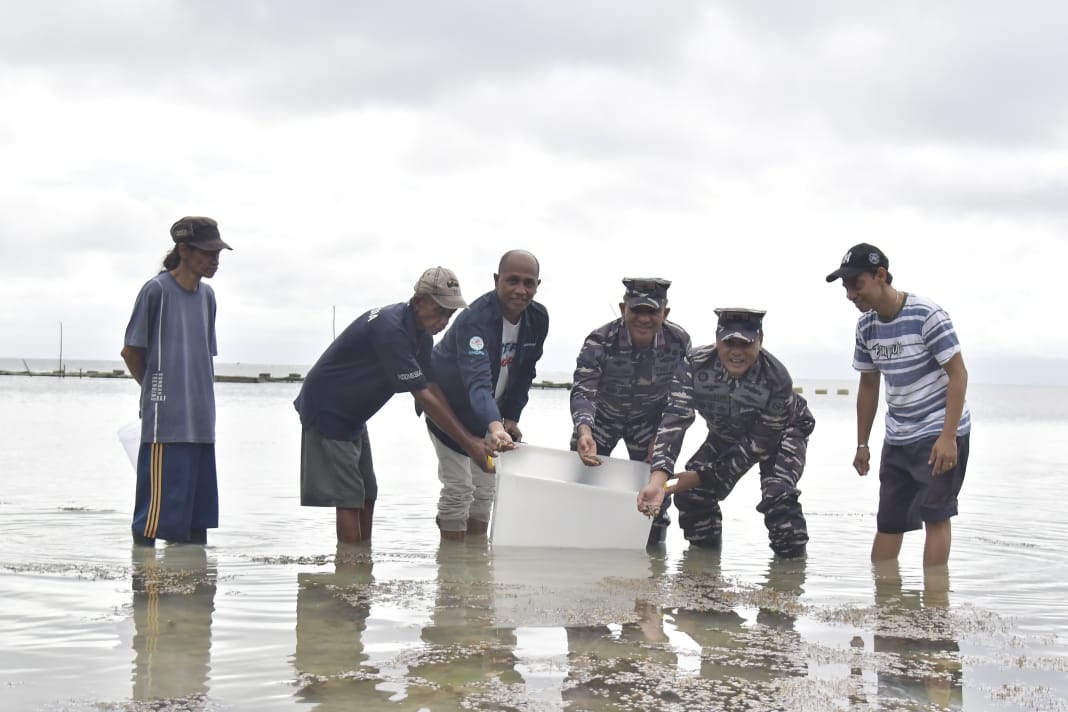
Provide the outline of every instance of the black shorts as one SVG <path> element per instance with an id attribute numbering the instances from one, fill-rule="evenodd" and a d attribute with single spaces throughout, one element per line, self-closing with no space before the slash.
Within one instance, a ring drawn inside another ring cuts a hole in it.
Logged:
<path id="1" fill-rule="evenodd" d="M 935 437 L 903 445 L 884 444 L 880 464 L 880 495 L 877 522 L 878 531 L 884 533 L 901 533 L 922 528 L 924 522 L 940 522 L 958 514 L 958 496 L 964 480 L 969 450 L 969 435 L 957 436 L 957 459 L 955 468 L 936 476 L 932 475 L 929 460 Z"/>
<path id="2" fill-rule="evenodd" d="M 324 438 L 313 428 L 305 428 L 302 433 L 301 454 L 301 505 L 353 509 L 363 509 L 366 502 L 372 502 L 377 498 L 378 488 L 374 471 L 368 434 L 366 428 L 359 439 L 351 441 Z"/>

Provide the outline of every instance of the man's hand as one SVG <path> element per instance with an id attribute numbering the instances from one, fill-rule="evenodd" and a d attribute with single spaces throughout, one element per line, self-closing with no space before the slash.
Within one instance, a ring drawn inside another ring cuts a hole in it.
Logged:
<path id="1" fill-rule="evenodd" d="M 668 486 L 664 491 L 668 494 L 673 494 L 691 489 L 700 486 L 701 481 L 698 473 L 693 471 L 685 471 L 677 475 L 674 483 Z"/>
<path id="2" fill-rule="evenodd" d="M 603 463 L 597 453 L 597 446 L 589 426 L 585 425 L 580 425 L 578 429 L 578 436 L 576 448 L 580 459 L 586 466 L 597 466 Z"/>
<path id="3" fill-rule="evenodd" d="M 665 495 L 664 485 L 670 476 L 667 472 L 658 470 L 651 473 L 649 481 L 639 492 L 637 498 L 637 507 L 638 511 L 649 516 L 655 516 L 659 511 Z"/>
<path id="4" fill-rule="evenodd" d="M 491 422 L 484 439 L 497 451 L 516 449 L 516 444 L 511 436 L 505 429 L 502 423 L 498 421 Z"/>
<path id="5" fill-rule="evenodd" d="M 483 438 L 469 437 L 465 447 L 465 451 L 472 460 L 483 472 L 490 473 L 494 473 L 495 471 L 493 456 L 497 454 L 498 450 L 492 443 Z"/>
<path id="6" fill-rule="evenodd" d="M 522 433 L 518 426 L 517 422 L 513 420 L 505 419 L 504 418 L 503 423 L 504 430 L 510 435 L 512 440 L 517 443 L 522 441 Z"/>
<path id="7" fill-rule="evenodd" d="M 858 446 L 854 459 L 853 465 L 857 472 L 861 476 L 866 476 L 870 470 L 870 449 L 866 446 Z"/>
<path id="8" fill-rule="evenodd" d="M 944 433 L 938 437 L 933 446 L 929 459 L 929 463 L 932 467 L 931 471 L 933 476 L 941 475 L 957 466 L 957 445 L 955 435 L 946 435 Z"/>

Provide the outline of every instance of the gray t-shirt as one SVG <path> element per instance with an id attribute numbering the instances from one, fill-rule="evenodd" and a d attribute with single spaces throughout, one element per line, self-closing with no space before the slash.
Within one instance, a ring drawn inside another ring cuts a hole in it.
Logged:
<path id="1" fill-rule="evenodd" d="M 213 289 L 202 281 L 194 292 L 183 289 L 168 272 L 162 272 L 142 286 L 125 333 L 125 345 L 146 349 L 146 367 L 141 390 L 140 413 L 142 421 L 142 442 L 214 443 L 215 438 L 215 417 L 213 357 L 217 354 L 215 326 L 216 304 Z"/>

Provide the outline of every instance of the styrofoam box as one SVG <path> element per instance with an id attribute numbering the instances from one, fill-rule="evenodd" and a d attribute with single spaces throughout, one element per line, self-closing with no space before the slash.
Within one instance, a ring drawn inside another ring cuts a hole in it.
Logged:
<path id="1" fill-rule="evenodd" d="M 589 467 L 583 464 L 575 452 L 522 444 L 517 449 L 501 453 L 497 459 L 497 489 L 491 524 L 490 538 L 494 546 L 520 546 L 616 549 L 645 548 L 651 521 L 636 509 L 637 491 L 648 482 L 649 467 L 646 463 L 603 457 L 601 466 Z"/>

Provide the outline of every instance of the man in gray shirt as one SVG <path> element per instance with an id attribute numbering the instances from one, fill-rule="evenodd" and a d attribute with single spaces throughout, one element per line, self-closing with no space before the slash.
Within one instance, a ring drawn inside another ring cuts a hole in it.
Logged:
<path id="1" fill-rule="evenodd" d="M 221 249 L 233 249 L 221 239 L 215 219 L 193 216 L 179 219 L 170 229 L 174 246 L 163 262 L 163 269 L 141 287 L 126 332 L 121 357 L 141 387 L 140 414 L 142 422 L 132 534 L 136 545 L 153 546 L 157 537 L 176 542 L 206 543 L 206 529 L 218 527 L 218 500 L 214 444 L 215 411 L 213 358 L 217 353 L 215 326 L 216 304 L 213 288 L 201 282 L 217 273 Z"/>

